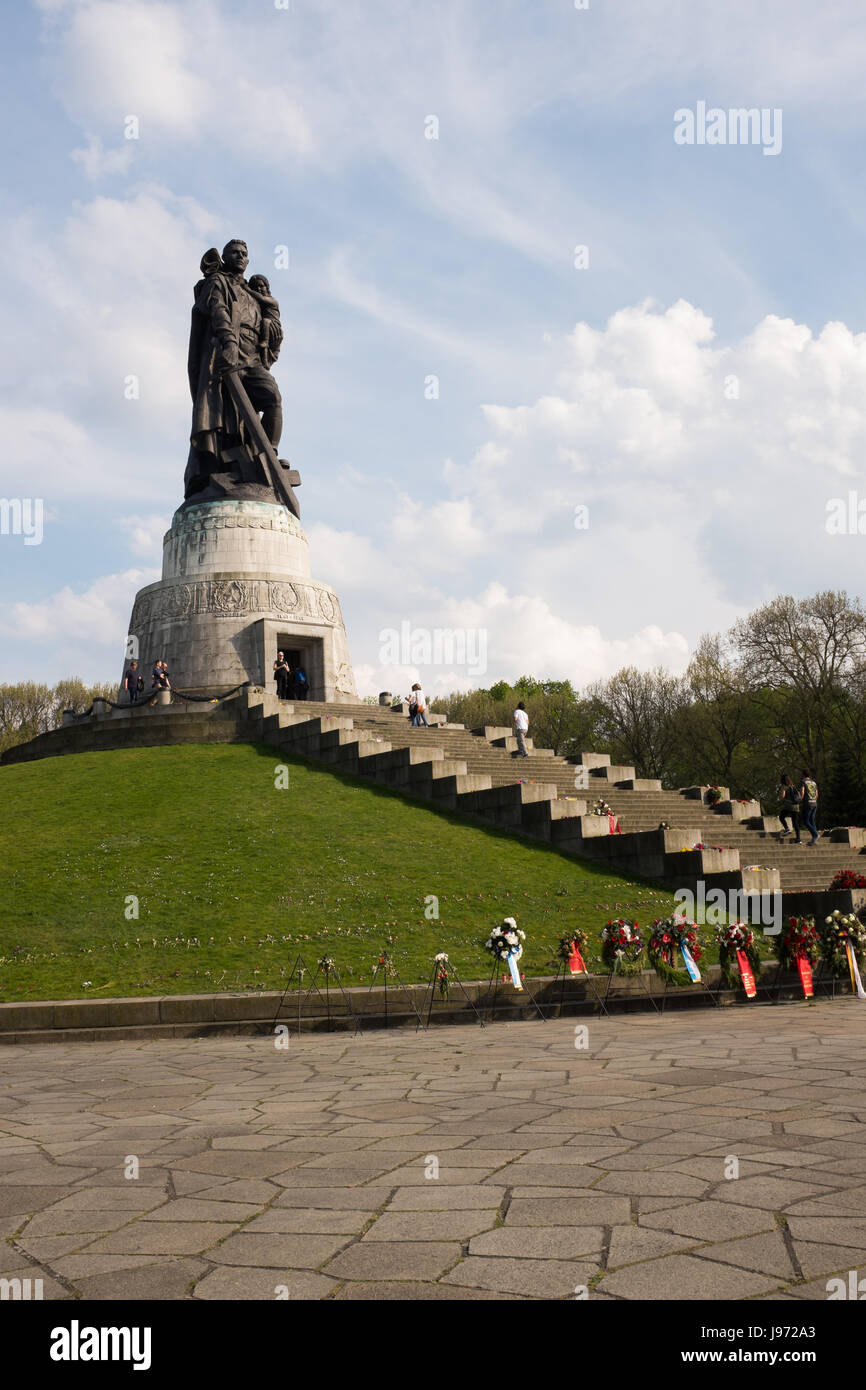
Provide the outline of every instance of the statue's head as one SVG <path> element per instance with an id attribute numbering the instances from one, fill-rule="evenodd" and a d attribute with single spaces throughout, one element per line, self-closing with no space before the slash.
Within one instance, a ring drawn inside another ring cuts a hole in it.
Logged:
<path id="1" fill-rule="evenodd" d="M 270 287 L 268 279 L 263 274 L 257 274 L 249 278 L 249 287 L 259 294 L 270 297 Z"/>
<path id="2" fill-rule="evenodd" d="M 248 265 L 249 259 L 247 245 L 243 240 L 233 239 L 227 243 L 222 252 L 223 263 L 228 271 L 242 276 Z"/>

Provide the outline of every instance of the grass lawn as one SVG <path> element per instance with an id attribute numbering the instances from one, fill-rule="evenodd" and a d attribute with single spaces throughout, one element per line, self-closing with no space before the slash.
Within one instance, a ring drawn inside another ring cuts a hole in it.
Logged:
<path id="1" fill-rule="evenodd" d="M 303 762 L 288 759 L 289 787 L 275 788 L 276 750 L 247 744 L 161 747 L 60 757 L 0 769 L 0 1001 L 273 989 L 283 985 L 299 952 L 313 972 L 320 955 L 332 955 L 345 984 L 369 982 L 384 945 L 405 982 L 428 980 L 434 953 L 446 950 L 464 980 L 487 978 L 492 963 L 481 945 L 491 925 L 512 914 L 527 935 L 521 968 L 527 975 L 549 973 L 559 937 L 575 924 L 597 936 L 608 917 L 623 916 L 647 924 L 673 910 L 672 895 L 509 835 Z M 438 921 L 430 915 L 438 898 Z"/>

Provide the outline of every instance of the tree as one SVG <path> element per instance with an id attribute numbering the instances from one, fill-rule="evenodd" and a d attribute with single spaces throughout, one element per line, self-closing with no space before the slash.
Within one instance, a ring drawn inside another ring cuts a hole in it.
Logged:
<path id="1" fill-rule="evenodd" d="M 117 683 L 88 686 L 75 677 L 59 682 L 54 688 L 32 682 L 0 685 L 0 751 L 33 738 L 60 725 L 64 708 L 70 708 L 83 712 L 91 705 L 95 697 L 117 698 Z"/>

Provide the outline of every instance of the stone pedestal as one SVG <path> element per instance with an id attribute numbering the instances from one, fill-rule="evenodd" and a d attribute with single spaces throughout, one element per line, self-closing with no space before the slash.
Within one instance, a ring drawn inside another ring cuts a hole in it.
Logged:
<path id="1" fill-rule="evenodd" d="M 357 700 L 346 635 L 337 594 L 326 585 L 311 579 L 307 538 L 297 519 L 283 505 L 258 501 L 222 499 L 184 505 L 175 514 L 164 543 L 162 579 L 137 593 L 128 632 L 137 639 L 139 662 L 148 688 L 151 668 L 156 659 L 166 660 L 173 687 L 205 693 L 223 692 L 247 680 L 274 692 L 273 667 L 278 649 L 303 667 L 309 682 L 309 699 L 336 702 Z"/>

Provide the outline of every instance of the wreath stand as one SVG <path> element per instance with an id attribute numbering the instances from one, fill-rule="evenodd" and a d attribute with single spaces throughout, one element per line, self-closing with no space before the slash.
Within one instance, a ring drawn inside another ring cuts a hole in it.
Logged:
<path id="1" fill-rule="evenodd" d="M 718 984 L 712 992 L 716 1005 L 720 1007 L 719 998 L 722 992 L 729 990 L 734 992 L 736 996 L 735 1005 L 740 1006 L 754 1002 L 757 1003 L 762 993 L 769 995 L 776 989 L 776 985 L 761 984 L 759 975 L 753 969 L 755 982 L 755 994 L 753 999 L 746 995 L 743 983 L 742 977 L 738 977 L 737 982 L 733 985 L 726 983 L 720 968 Z"/>
<path id="2" fill-rule="evenodd" d="M 656 998 L 653 992 L 647 985 L 643 978 L 644 973 L 643 968 L 639 971 L 634 973 L 640 981 L 643 993 L 649 998 L 656 1013 L 660 1013 Z M 605 991 L 603 1007 L 605 1012 L 609 1013 L 606 1007 L 606 1002 L 610 994 L 611 986 L 614 977 L 631 978 L 624 975 L 614 967 L 611 967 L 607 980 L 607 986 Z"/>
<path id="3" fill-rule="evenodd" d="M 359 1020 L 342 985 L 336 965 L 326 958 L 318 962 L 316 971 L 303 996 L 303 1005 L 307 1004 L 313 994 L 324 1004 L 327 1022 L 326 1031 L 332 1032 L 337 1019 L 352 1019 L 354 1036 L 362 1032 Z M 297 975 L 298 983 L 295 993 L 297 997 L 297 1010 L 296 1019 L 298 1036 L 301 1031 L 303 976 L 311 974 L 302 957 L 298 955 L 293 966 L 273 1020 L 273 1027 L 285 1022 L 280 1016 L 284 1009 L 288 1011 L 292 1006 L 287 1004 L 287 997 L 292 987 L 293 978 Z M 345 1013 L 333 1013 L 331 997 L 332 991 L 331 978 L 333 974 Z M 320 975 L 324 975 L 324 994 L 319 987 L 318 983 Z"/>
<path id="4" fill-rule="evenodd" d="M 709 981 L 702 976 L 700 982 L 700 986 L 709 998 L 714 1007 L 721 1007 L 719 1003 L 718 997 L 719 990 L 713 991 L 709 985 Z M 677 990 L 682 987 L 673 985 L 665 977 L 660 1013 L 664 1014 L 666 1001 L 668 994 L 668 989 Z M 692 986 L 696 983 L 692 981 Z"/>
<path id="5" fill-rule="evenodd" d="M 500 977 L 503 966 L 508 971 L 507 962 L 499 957 L 495 957 L 485 996 L 489 1001 L 490 1017 L 492 1023 L 495 1018 L 495 1010 L 500 984 Z M 523 992 L 528 1000 L 533 1006 L 543 1022 L 547 1021 L 544 1013 L 530 990 L 524 987 L 522 991 L 513 990 L 515 994 Z"/>
<path id="6" fill-rule="evenodd" d="M 829 969 L 823 956 L 812 968 L 813 999 L 817 999 L 820 993 L 835 1000 L 838 980 Z M 808 1002 L 805 996 L 802 996 L 802 987 L 801 978 L 795 965 L 783 966 L 780 961 L 775 984 L 763 987 L 771 997 L 771 1001 L 775 1006 L 782 1002 L 781 997 L 782 991 L 785 986 L 785 975 L 791 976 L 800 989 L 802 1000 L 798 997 L 794 1002 Z"/>
<path id="7" fill-rule="evenodd" d="M 559 999 L 555 1003 L 552 997 L 551 1002 L 537 1007 L 549 1009 L 559 1008 L 560 1016 L 565 1003 L 565 988 L 567 980 L 576 979 L 585 980 L 592 993 L 602 1015 L 611 1016 L 606 1004 L 606 996 L 600 994 L 596 981 L 596 976 L 589 971 L 577 972 L 573 975 L 568 969 L 568 962 L 559 958 L 557 962 L 557 968 L 551 986 L 551 996 L 555 995 L 559 985 Z"/>
<path id="8" fill-rule="evenodd" d="M 388 979 L 389 973 L 396 977 L 399 987 L 403 992 L 410 1007 L 416 1018 L 416 1033 L 419 1026 L 423 1026 L 421 1017 L 409 990 L 402 980 L 393 963 L 390 955 L 387 951 L 382 950 L 368 990 L 368 997 L 376 985 L 381 972 L 384 995 L 384 1027 L 388 1027 Z"/>
<path id="9" fill-rule="evenodd" d="M 485 1025 L 483 1019 L 460 979 L 456 968 L 450 961 L 438 962 L 434 959 L 430 978 L 426 987 L 421 1009 L 423 1015 L 426 1008 L 426 1021 L 416 1024 L 416 1033 L 421 1025 L 426 1031 L 430 1024 L 433 1006 L 436 1001 L 437 988 L 444 972 L 449 988 L 452 983 L 456 984 L 482 1029 Z M 449 995 L 445 993 L 439 997 L 447 1003 Z M 427 994 L 429 989 L 429 1001 Z"/>

